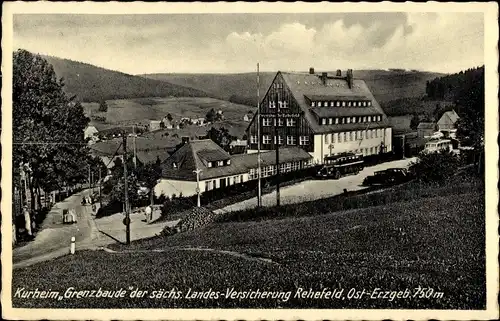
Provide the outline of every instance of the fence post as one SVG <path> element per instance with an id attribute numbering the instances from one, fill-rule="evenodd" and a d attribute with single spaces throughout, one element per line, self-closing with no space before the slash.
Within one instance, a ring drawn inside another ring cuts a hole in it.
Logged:
<path id="1" fill-rule="evenodd" d="M 70 253 L 73 254 L 75 253 L 75 241 L 76 241 L 75 237 L 73 237 L 71 238 Z"/>

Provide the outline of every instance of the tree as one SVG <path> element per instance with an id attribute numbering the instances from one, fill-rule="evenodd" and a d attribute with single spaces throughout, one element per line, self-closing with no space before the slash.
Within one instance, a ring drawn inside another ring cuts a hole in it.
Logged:
<path id="1" fill-rule="evenodd" d="M 169 121 L 172 122 L 173 118 L 171 114 L 169 113 L 168 112 L 167 116 L 166 116 Z"/>
<path id="2" fill-rule="evenodd" d="M 420 154 L 418 161 L 411 164 L 409 170 L 416 175 L 417 180 L 427 183 L 435 182 L 436 183 L 443 183 L 455 174 L 460 164 L 460 160 L 453 152 L 447 151 L 441 151 L 443 152 L 429 153 L 424 153 Z"/>
<path id="3" fill-rule="evenodd" d="M 155 163 L 145 165 L 137 168 L 137 175 L 139 182 L 143 182 L 148 189 L 149 188 L 151 205 L 155 204 L 154 203 L 154 187 L 156 186 L 157 182 L 161 177 L 161 168 L 159 162 L 159 158 L 157 158 L 157 162 Z"/>
<path id="4" fill-rule="evenodd" d="M 222 147 L 225 151 L 229 152 L 230 150 L 230 143 L 237 138 L 231 135 L 230 136 L 229 130 L 223 127 L 222 127 L 218 129 L 214 127 L 211 127 L 207 132 L 207 137 L 212 140 L 217 144 Z"/>
<path id="5" fill-rule="evenodd" d="M 206 118 L 205 116 L 207 122 L 213 122 L 215 120 L 216 114 L 215 110 L 213 108 L 206 114 Z"/>
<path id="6" fill-rule="evenodd" d="M 105 100 L 101 100 L 99 103 L 99 109 L 97 109 L 101 112 L 107 112 L 108 108 L 107 102 Z"/>
<path id="7" fill-rule="evenodd" d="M 18 167 L 22 164 L 28 164 L 31 169 L 30 178 L 30 186 L 31 199 L 35 199 L 35 191 L 41 188 L 48 191 L 65 186 L 70 186 L 85 180 L 84 168 L 82 166 L 88 152 L 83 133 L 89 121 L 85 116 L 81 104 L 73 97 L 68 97 L 64 92 L 64 84 L 63 79 L 58 79 L 51 65 L 44 59 L 25 50 L 17 50 L 13 56 L 13 167 Z M 32 210 L 36 209 L 34 202 L 32 202 Z"/>
<path id="8" fill-rule="evenodd" d="M 419 115 L 415 113 L 412 117 L 410 123 L 410 127 L 411 129 L 416 130 L 418 126 L 420 121 L 419 116 Z"/>

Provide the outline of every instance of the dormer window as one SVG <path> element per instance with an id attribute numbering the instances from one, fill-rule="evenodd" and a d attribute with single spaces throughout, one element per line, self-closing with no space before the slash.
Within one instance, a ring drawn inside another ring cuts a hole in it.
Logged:
<path id="1" fill-rule="evenodd" d="M 218 161 L 217 164 L 217 166 L 224 166 L 224 161 Z"/>
<path id="2" fill-rule="evenodd" d="M 321 121 L 322 125 L 326 125 L 326 118 L 322 118 Z"/>
<path id="3" fill-rule="evenodd" d="M 371 106 L 371 101 L 368 101 L 368 106 Z"/>
<path id="4" fill-rule="evenodd" d="M 334 107 L 334 102 L 332 102 L 334 101 L 330 102 L 330 107 Z"/>
<path id="5" fill-rule="evenodd" d="M 346 106 L 346 102 L 344 100 L 342 103 L 342 107 L 345 107 Z"/>
<path id="6" fill-rule="evenodd" d="M 315 102 L 313 100 L 311 103 L 312 108 L 313 107 L 315 107 Z"/>
<path id="7" fill-rule="evenodd" d="M 318 107 L 322 107 L 322 102 L 318 102 Z"/>
<path id="8" fill-rule="evenodd" d="M 340 107 L 340 103 L 338 100 L 336 103 L 336 107 Z"/>
<path id="9" fill-rule="evenodd" d="M 212 161 L 211 163 L 210 160 L 207 164 L 207 167 L 211 168 L 212 167 L 213 167 Z"/>
<path id="10" fill-rule="evenodd" d="M 324 103 L 324 107 L 328 107 L 328 103 L 326 100 Z"/>
<path id="11" fill-rule="evenodd" d="M 226 161 L 226 165 L 230 165 L 231 161 L 230 163 L 230 159 L 229 159 L 227 160 Z"/>

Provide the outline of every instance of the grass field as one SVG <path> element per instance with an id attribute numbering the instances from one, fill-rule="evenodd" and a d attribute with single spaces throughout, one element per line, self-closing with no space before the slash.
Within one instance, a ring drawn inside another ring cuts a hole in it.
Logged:
<path id="1" fill-rule="evenodd" d="M 128 298 L 118 299 L 65 299 L 61 300 L 13 299 L 14 307 L 90 307 L 94 308 L 115 307 L 125 308 L 132 307 L 237 307 L 396 308 L 481 309 L 485 307 L 485 278 L 484 191 L 480 183 L 469 182 L 455 183 L 451 193 L 433 195 L 433 187 L 429 188 L 427 197 L 419 199 L 392 196 L 386 205 L 328 213 L 319 212 L 308 216 L 256 221 L 217 223 L 200 230 L 178 234 L 167 238 L 155 238 L 134 243 L 130 246 L 115 246 L 116 253 L 86 251 L 14 272 L 13 290 L 22 287 L 31 289 L 40 288 L 63 292 L 68 286 L 81 290 L 98 288 L 114 290 L 136 286 L 151 293 L 160 289 L 181 291 L 182 295 L 177 299 Z M 219 291 L 224 294 L 228 287 L 238 290 L 292 291 L 289 300 L 269 299 L 265 300 L 229 299 L 221 296 L 217 299 L 185 299 L 187 291 Z M 356 300 L 346 297 L 352 288 L 370 292 L 376 288 L 389 291 L 410 291 L 412 299 L 370 299 L 369 295 Z M 295 297 L 298 287 L 308 290 L 344 289 L 344 299 L 303 299 Z M 429 298 L 412 297 L 419 286 L 433 289 Z"/>

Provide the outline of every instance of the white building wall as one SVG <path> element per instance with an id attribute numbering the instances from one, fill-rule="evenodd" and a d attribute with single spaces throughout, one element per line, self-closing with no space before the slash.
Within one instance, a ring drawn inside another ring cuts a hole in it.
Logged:
<path id="1" fill-rule="evenodd" d="M 170 198 L 174 194 L 178 197 L 182 191 L 182 196 L 191 196 L 196 194 L 196 188 L 197 184 L 196 181 L 190 181 L 167 179 L 161 179 L 159 183 L 155 186 L 154 191 L 155 195 L 158 197 L 162 194 Z M 216 189 L 221 187 L 221 179 L 226 179 L 226 184 L 230 185 L 239 184 L 234 182 L 237 181 L 236 177 L 239 177 L 240 182 L 244 182 L 248 181 L 249 177 L 248 173 L 243 173 L 243 174 L 221 177 L 205 180 L 200 180 L 199 185 L 200 191 L 201 193 L 205 192 L 205 188 L 208 184 L 209 190 L 214 189 L 213 185 L 214 183 Z"/>
<path id="2" fill-rule="evenodd" d="M 345 137 L 339 143 L 339 135 L 343 133 L 336 133 L 318 134 L 314 136 L 314 152 L 310 153 L 313 157 L 315 163 L 322 163 L 325 155 L 336 154 L 346 152 L 352 152 L 358 150 L 358 154 L 360 149 L 365 151 L 365 155 L 378 154 L 379 148 L 382 142 L 384 143 L 387 148 L 386 151 L 388 152 L 392 151 L 392 128 L 384 128 L 378 136 L 367 136 L 370 138 L 366 138 L 366 133 L 363 129 L 362 131 L 365 132 L 362 140 L 358 139 L 352 140 L 349 138 L 346 142 Z M 351 135 L 350 132 L 345 132 L 349 135 Z M 368 154 L 366 154 L 366 149 L 368 149 Z M 325 136 L 329 137 L 325 140 Z"/>

